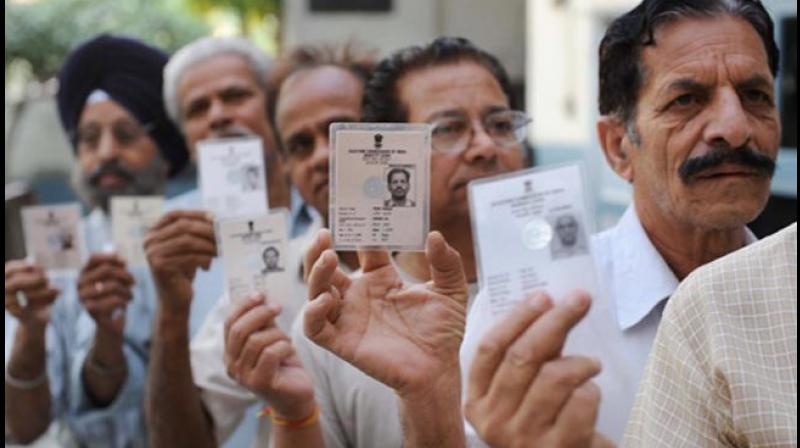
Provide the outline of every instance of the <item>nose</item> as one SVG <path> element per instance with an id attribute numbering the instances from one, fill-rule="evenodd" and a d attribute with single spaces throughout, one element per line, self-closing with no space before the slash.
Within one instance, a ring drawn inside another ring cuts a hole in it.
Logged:
<path id="1" fill-rule="evenodd" d="M 98 144 L 98 148 L 97 152 L 99 159 L 103 162 L 109 161 L 118 157 L 120 149 L 118 143 L 112 134 L 109 129 L 104 129 L 101 134 Z"/>
<path id="2" fill-rule="evenodd" d="M 750 142 L 752 132 L 749 118 L 741 103 L 739 96 L 731 89 L 724 89 L 715 101 L 710 112 L 711 116 L 704 133 L 704 139 L 709 146 L 720 147 L 738 148 Z"/>
<path id="3" fill-rule="evenodd" d="M 474 122 L 472 129 L 472 137 L 467 148 L 463 153 L 465 160 L 469 163 L 493 163 L 496 161 L 499 149 L 494 141 L 488 134 L 482 125 L 478 122 Z"/>
<path id="4" fill-rule="evenodd" d="M 222 101 L 217 100 L 213 100 L 209 110 L 209 122 L 211 130 L 221 130 L 230 126 L 234 122 L 227 108 Z"/>
<path id="5" fill-rule="evenodd" d="M 315 137 L 314 145 L 314 149 L 311 155 L 311 161 L 314 171 L 322 171 L 327 173 L 329 166 L 330 149 L 329 142 L 327 135 L 319 135 Z"/>

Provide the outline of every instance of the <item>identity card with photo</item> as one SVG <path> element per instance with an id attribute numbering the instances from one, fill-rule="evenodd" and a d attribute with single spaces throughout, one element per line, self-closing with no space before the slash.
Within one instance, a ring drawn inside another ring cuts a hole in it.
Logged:
<path id="1" fill-rule="evenodd" d="M 46 270 L 52 271 L 73 270 L 81 270 L 85 255 L 85 242 L 80 223 L 81 215 L 81 208 L 78 203 L 53 206 L 30 206 L 22 208 L 22 220 L 27 256 Z"/>
<path id="2" fill-rule="evenodd" d="M 330 216 L 329 223 L 333 237 L 336 250 L 383 249 L 398 251 L 423 251 L 429 227 L 429 172 L 431 137 L 431 127 L 425 124 L 363 123 L 335 123 L 330 126 L 330 140 L 332 149 L 330 168 Z"/>
<path id="3" fill-rule="evenodd" d="M 217 139 L 201 141 L 197 145 L 199 161 L 199 177 L 204 207 L 212 212 L 219 219 L 267 213 L 268 206 L 265 165 L 261 139 L 252 137 L 244 138 Z"/>
<path id="4" fill-rule="evenodd" d="M 147 262 L 143 246 L 144 238 L 147 232 L 160 218 L 164 209 L 164 199 L 160 196 L 113 196 L 111 200 L 111 206 L 112 238 L 115 251 L 123 257 L 130 266 L 145 266 Z"/>
<path id="5" fill-rule="evenodd" d="M 270 302 L 286 305 L 292 300 L 293 286 L 298 275 L 297 266 L 292 266 L 290 261 L 296 259 L 289 254 L 288 227 L 288 210 L 278 209 L 267 214 L 221 220 L 219 224 L 224 274 L 225 290 L 231 302 L 240 301 L 255 293 L 263 293 Z"/>
<path id="6" fill-rule="evenodd" d="M 590 245 L 591 219 L 585 192 L 582 171 L 580 165 L 562 165 L 551 168 L 536 168 L 471 182 L 468 187 L 474 241 L 478 263 L 480 291 L 489 301 L 488 308 L 495 318 L 509 310 L 533 290 L 544 290 L 555 298 L 561 297 L 573 289 L 580 288 L 592 294 L 600 292 Z"/>

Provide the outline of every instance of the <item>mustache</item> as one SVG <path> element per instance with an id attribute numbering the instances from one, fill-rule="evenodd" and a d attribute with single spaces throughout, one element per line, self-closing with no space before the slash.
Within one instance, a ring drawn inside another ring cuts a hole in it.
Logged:
<path id="1" fill-rule="evenodd" d="M 706 154 L 696 157 L 688 159 L 682 163 L 679 169 L 679 175 L 681 179 L 685 184 L 689 184 L 705 171 L 716 168 L 725 164 L 734 164 L 755 170 L 758 175 L 765 177 L 772 177 L 776 168 L 776 163 L 770 158 L 760 153 L 749 146 L 746 145 L 735 149 L 727 147 L 715 147 Z"/>
<path id="2" fill-rule="evenodd" d="M 221 127 L 211 130 L 210 135 L 213 138 L 226 138 L 247 137 L 256 135 L 252 130 L 244 126 L 238 125 L 229 125 L 227 126 Z"/>
<path id="3" fill-rule="evenodd" d="M 117 176 L 123 179 L 127 182 L 132 182 L 135 178 L 136 173 L 123 165 L 116 159 L 112 159 L 112 160 L 99 166 L 87 176 L 89 184 L 93 186 L 96 186 L 102 176 L 109 174 Z"/>

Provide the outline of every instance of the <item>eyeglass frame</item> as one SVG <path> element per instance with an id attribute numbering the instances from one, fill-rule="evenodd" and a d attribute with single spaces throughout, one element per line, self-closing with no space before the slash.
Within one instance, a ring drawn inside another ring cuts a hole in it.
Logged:
<path id="1" fill-rule="evenodd" d="M 497 146 L 508 149 L 524 143 L 527 134 L 525 130 L 529 124 L 533 121 L 525 112 L 511 109 L 498 109 L 486 113 L 481 117 L 480 122 L 481 129 Z M 459 154 L 469 148 L 471 143 L 475 136 L 475 120 L 470 120 L 464 115 L 459 113 L 460 116 L 444 116 L 440 119 L 431 121 L 431 148 L 433 153 L 446 154 Z M 448 119 L 462 119 L 469 124 L 470 136 L 460 145 L 454 145 L 449 149 L 437 149 L 435 146 L 436 132 L 438 127 Z M 514 135 L 514 143 L 498 141 L 486 128 L 487 118 L 494 115 L 511 113 L 516 118 L 520 118 L 519 125 L 512 132 Z M 463 146 L 456 150 L 459 146 Z"/>

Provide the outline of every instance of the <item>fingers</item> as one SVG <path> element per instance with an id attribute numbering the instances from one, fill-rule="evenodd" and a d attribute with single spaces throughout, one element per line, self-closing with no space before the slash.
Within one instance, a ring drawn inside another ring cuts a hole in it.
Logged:
<path id="1" fill-rule="evenodd" d="M 454 249 L 448 245 L 443 236 L 439 232 L 435 231 L 429 234 L 426 244 L 426 254 L 430 267 L 431 274 L 434 286 L 438 289 L 444 291 L 452 291 L 456 290 L 465 292 L 467 288 L 466 276 L 465 276 L 459 253 Z M 466 300 L 466 294 L 464 294 L 464 300 Z"/>
<path id="2" fill-rule="evenodd" d="M 22 273 L 27 273 L 40 272 L 44 275 L 43 271 L 40 266 L 33 263 L 31 263 L 26 260 L 13 260 L 5 263 L 5 279 L 7 280 L 11 277 L 17 274 Z"/>
<path id="3" fill-rule="evenodd" d="M 346 288 L 349 281 L 344 273 L 339 270 L 338 263 L 338 258 L 333 250 L 325 250 L 316 261 L 311 269 L 308 279 L 308 298 L 312 299 L 327 291 L 331 291 L 331 287 L 334 286 L 334 281 L 338 274 L 339 278 L 337 281 L 340 289 Z"/>
<path id="4" fill-rule="evenodd" d="M 280 307 L 276 306 L 262 306 L 253 306 L 241 315 L 237 320 L 229 322 L 225 340 L 226 342 L 225 352 L 227 357 L 232 360 L 238 359 L 245 343 L 252 334 L 268 327 L 274 325 L 274 318 L 280 313 Z"/>
<path id="5" fill-rule="evenodd" d="M 235 358 L 231 364 L 234 375 L 255 369 L 263 350 L 267 349 L 280 341 L 289 341 L 288 336 L 277 327 L 271 327 L 264 330 L 251 334 L 247 339 L 238 358 Z"/>
<path id="6" fill-rule="evenodd" d="M 389 252 L 384 250 L 358 250 L 357 253 L 360 267 L 364 273 L 368 273 L 389 265 L 391 261 Z"/>
<path id="7" fill-rule="evenodd" d="M 92 315 L 96 319 L 100 317 L 109 318 L 119 309 L 124 309 L 130 300 L 119 296 L 107 296 L 100 299 L 84 303 L 84 307 L 90 315 Z"/>
<path id="8" fill-rule="evenodd" d="M 168 256 L 186 254 L 197 254 L 215 257 L 217 252 L 216 243 L 213 237 L 213 231 L 211 239 L 205 236 L 199 236 L 193 233 L 179 231 L 169 237 L 161 236 L 155 236 L 145 242 L 145 247 L 152 256 Z"/>
<path id="9" fill-rule="evenodd" d="M 336 331 L 334 324 L 343 304 L 342 300 L 329 292 L 325 292 L 306 304 L 303 314 L 304 322 L 304 332 L 307 337 L 316 343 L 325 347 L 335 337 Z"/>
<path id="10" fill-rule="evenodd" d="M 333 247 L 331 234 L 328 229 L 323 228 L 318 231 L 312 243 L 306 252 L 303 265 L 304 269 L 303 278 L 307 282 L 311 271 L 315 263 L 325 251 Z"/>
<path id="11" fill-rule="evenodd" d="M 101 265 L 112 265 L 124 269 L 126 265 L 125 261 L 117 254 L 113 253 L 93 253 L 83 268 L 81 272 L 88 272 Z"/>
<path id="12" fill-rule="evenodd" d="M 46 289 L 49 283 L 46 277 L 38 272 L 34 271 L 20 271 L 15 274 L 7 278 L 5 284 L 5 292 L 7 295 L 14 294 L 18 291 L 24 291 L 27 293 L 31 293 L 40 290 Z"/>
<path id="13" fill-rule="evenodd" d="M 204 221 L 211 224 L 213 227 L 214 219 L 213 214 L 207 211 L 201 210 L 173 210 L 166 213 L 151 227 L 151 230 L 156 230 L 161 229 L 173 223 L 183 219 L 188 220 Z"/>
<path id="14" fill-rule="evenodd" d="M 485 395 L 488 391 L 498 367 L 502 361 L 508 348 L 525 330 L 543 314 L 552 307 L 552 302 L 548 295 L 541 292 L 536 292 L 515 306 L 511 312 L 503 319 L 495 324 L 482 338 L 471 366 L 469 376 L 468 397 L 473 400 L 477 399 Z"/>
<path id="15" fill-rule="evenodd" d="M 78 281 L 78 288 L 90 286 L 100 283 L 118 283 L 127 287 L 131 286 L 135 281 L 133 276 L 123 265 L 115 264 L 106 263 L 102 264 L 95 264 L 92 268 L 86 269 L 82 272 Z"/>
<path id="16" fill-rule="evenodd" d="M 294 354 L 294 349 L 291 343 L 288 339 L 281 339 L 262 350 L 252 373 L 258 375 L 267 375 L 275 371 L 280 364 L 287 358 Z"/>
<path id="17" fill-rule="evenodd" d="M 577 388 L 599 373 L 601 369 L 600 363 L 596 360 L 581 356 L 566 356 L 545 363 L 540 369 L 533 383 L 525 395 L 516 414 L 516 418 L 533 428 L 540 428 L 544 429 L 554 421 Z"/>
<path id="18" fill-rule="evenodd" d="M 491 388 L 505 388 L 528 382 L 536 376 L 540 367 L 544 362 L 559 357 L 567 335 L 574 325 L 582 319 L 588 311 L 590 304 L 590 297 L 584 292 L 576 291 L 569 294 L 527 328 L 511 345 L 505 354 L 504 362 L 500 364 Z"/>
<path id="19" fill-rule="evenodd" d="M 78 287 L 79 298 L 88 311 L 90 303 L 113 297 L 121 300 L 123 305 L 127 304 L 132 298 L 132 293 L 129 284 L 124 284 L 114 279 L 109 281 L 98 281 L 94 283 L 88 283 Z"/>
<path id="20" fill-rule="evenodd" d="M 592 382 L 586 382 L 575 390 L 565 405 L 555 424 L 554 433 L 557 446 L 588 446 L 595 437 L 595 428 L 601 397 L 600 388 Z"/>

